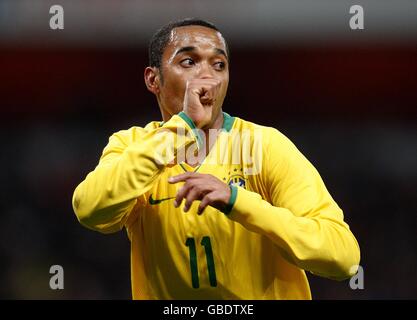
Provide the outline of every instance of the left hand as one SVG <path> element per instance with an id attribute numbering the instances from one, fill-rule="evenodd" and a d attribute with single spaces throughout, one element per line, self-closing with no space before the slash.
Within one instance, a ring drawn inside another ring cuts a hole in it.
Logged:
<path id="1" fill-rule="evenodd" d="M 184 198 L 186 200 L 184 208 L 184 212 L 187 212 L 191 206 L 192 202 L 196 200 L 202 200 L 198 208 L 198 214 L 202 214 L 203 210 L 209 205 L 219 210 L 225 209 L 231 196 L 231 191 L 228 185 L 212 175 L 193 172 L 188 172 L 186 173 L 171 177 L 168 180 L 169 183 L 185 182 L 178 192 L 175 199 L 174 204 L 175 208 L 179 206 Z"/>

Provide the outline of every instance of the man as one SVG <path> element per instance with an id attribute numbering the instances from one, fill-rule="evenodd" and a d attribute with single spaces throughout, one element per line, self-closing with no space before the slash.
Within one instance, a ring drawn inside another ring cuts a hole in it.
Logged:
<path id="1" fill-rule="evenodd" d="M 113 134 L 102 154 L 98 165 L 74 191 L 73 208 L 80 222 L 87 227 L 105 233 L 114 232 L 126 227 L 131 244 L 131 272 L 133 299 L 310 299 L 311 295 L 305 271 L 333 279 L 346 279 L 356 272 L 360 254 L 357 242 L 343 218 L 343 213 L 329 194 L 318 172 L 287 138 L 276 129 L 262 126 L 229 115 L 221 110 L 229 82 L 229 53 L 225 39 L 215 26 L 207 22 L 194 19 L 187 19 L 166 25 L 153 36 L 149 47 L 150 66 L 145 69 L 144 76 L 147 88 L 156 96 L 164 121 L 154 121 L 142 128 L 136 127 Z"/>

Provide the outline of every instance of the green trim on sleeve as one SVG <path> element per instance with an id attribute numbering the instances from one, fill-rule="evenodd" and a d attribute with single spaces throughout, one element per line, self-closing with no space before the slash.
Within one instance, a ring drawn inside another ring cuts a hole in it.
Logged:
<path id="1" fill-rule="evenodd" d="M 226 207 L 222 212 L 226 214 L 227 215 L 231 212 L 236 201 L 237 195 L 237 191 L 238 191 L 237 187 L 233 185 L 229 185 L 229 187 L 231 191 L 231 195 L 228 203 Z"/>
<path id="2" fill-rule="evenodd" d="M 203 141 L 203 140 L 200 134 L 199 130 L 195 125 L 193 121 L 185 112 L 182 111 L 178 113 L 178 117 L 179 115 L 189 126 L 192 130 L 196 137 L 199 149 L 202 147 Z"/>

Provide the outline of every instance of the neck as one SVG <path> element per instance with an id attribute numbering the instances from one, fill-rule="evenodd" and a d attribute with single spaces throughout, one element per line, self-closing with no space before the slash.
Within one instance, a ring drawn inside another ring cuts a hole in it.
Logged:
<path id="1" fill-rule="evenodd" d="M 224 120 L 224 116 L 221 108 L 220 111 L 214 121 L 207 125 L 201 129 L 207 136 L 208 134 L 210 129 L 214 129 L 218 130 L 222 128 L 223 126 Z M 175 114 L 171 114 L 161 108 L 160 108 L 163 121 L 166 122 Z"/>
<path id="2" fill-rule="evenodd" d="M 163 121 L 166 122 L 170 119 L 173 115 L 170 114 L 166 111 L 161 108 L 160 109 Z"/>
<path id="3" fill-rule="evenodd" d="M 195 166 L 202 163 L 205 157 L 207 156 L 215 142 L 216 142 L 219 131 L 223 126 L 224 120 L 224 116 L 221 108 L 220 111 L 214 121 L 201 129 L 204 133 L 205 138 L 204 141 L 203 149 L 196 163 L 187 163 L 192 166 Z M 162 116 L 164 122 L 168 121 L 173 115 L 170 114 L 163 110 L 161 110 Z M 212 131 L 212 136 L 209 135 L 210 130 L 215 130 L 215 136 Z"/>
<path id="4" fill-rule="evenodd" d="M 222 111 L 220 108 L 220 111 L 214 121 L 201 129 L 206 135 L 207 136 L 209 132 L 210 129 L 220 130 L 223 126 L 224 120 L 224 116 Z"/>

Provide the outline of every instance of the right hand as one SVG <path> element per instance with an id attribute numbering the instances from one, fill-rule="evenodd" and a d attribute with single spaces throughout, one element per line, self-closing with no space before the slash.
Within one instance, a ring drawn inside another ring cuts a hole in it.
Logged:
<path id="1" fill-rule="evenodd" d="M 221 81 L 214 79 L 195 79 L 187 81 L 184 99 L 183 111 L 192 119 L 197 128 L 201 129 L 202 128 L 211 122 L 213 108 L 221 85 Z"/>

